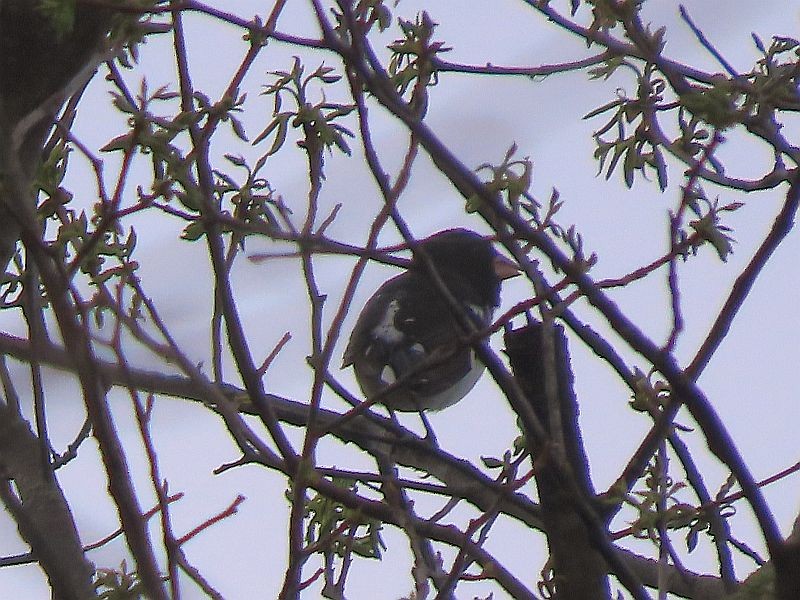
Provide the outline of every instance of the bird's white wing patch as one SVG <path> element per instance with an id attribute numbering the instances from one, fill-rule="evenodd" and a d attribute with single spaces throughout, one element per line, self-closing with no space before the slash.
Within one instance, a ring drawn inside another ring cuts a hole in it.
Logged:
<path id="1" fill-rule="evenodd" d="M 403 340 L 404 335 L 395 325 L 396 316 L 400 309 L 399 301 L 393 299 L 387 307 L 383 317 L 379 323 L 373 328 L 372 333 L 376 338 L 381 340 L 385 343 L 390 344 L 398 344 Z"/>
<path id="2" fill-rule="evenodd" d="M 396 375 L 393 368 L 389 365 L 384 365 L 384 366 L 379 376 L 381 383 L 388 386 L 393 383 L 397 380 Z"/>

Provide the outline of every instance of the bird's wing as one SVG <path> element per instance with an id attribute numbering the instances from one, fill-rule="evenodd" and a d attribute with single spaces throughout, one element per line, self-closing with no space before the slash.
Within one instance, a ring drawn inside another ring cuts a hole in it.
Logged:
<path id="1" fill-rule="evenodd" d="M 418 370 L 408 383 L 410 389 L 424 395 L 439 393 L 470 372 L 475 367 L 473 352 L 461 342 L 460 329 L 447 303 L 427 279 L 410 272 L 398 276 L 385 283 L 367 303 L 354 329 L 344 355 L 344 367 L 353 364 L 368 386 L 374 386 L 372 393 L 410 372 Z M 428 368 L 420 369 L 419 364 L 436 360 L 442 359 Z"/>
<path id="2" fill-rule="evenodd" d="M 368 348 L 374 341 L 375 336 L 374 330 L 384 319 L 393 298 L 397 295 L 397 291 L 403 287 L 403 280 L 408 274 L 404 273 L 386 281 L 370 298 L 363 309 L 352 331 L 343 356 L 343 369 L 353 364 L 359 356 L 363 356 Z"/>

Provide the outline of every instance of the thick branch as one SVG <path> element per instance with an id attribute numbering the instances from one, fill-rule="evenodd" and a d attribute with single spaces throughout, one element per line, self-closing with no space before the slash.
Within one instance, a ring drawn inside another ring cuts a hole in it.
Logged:
<path id="1" fill-rule="evenodd" d="M 1 495 L 4 504 L 16 521 L 20 534 L 30 547 L 47 576 L 56 597 L 62 600 L 95 598 L 92 583 L 93 567 L 85 557 L 69 506 L 49 465 L 41 460 L 41 445 L 45 442 L 34 435 L 28 423 L 7 407 L 0 407 L 0 467 L 4 480 Z"/>

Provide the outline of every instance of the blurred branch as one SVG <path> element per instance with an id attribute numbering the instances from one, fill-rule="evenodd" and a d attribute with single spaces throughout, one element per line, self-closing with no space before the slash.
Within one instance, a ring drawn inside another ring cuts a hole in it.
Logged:
<path id="1" fill-rule="evenodd" d="M 201 212 L 206 223 L 206 240 L 215 280 L 215 295 L 221 304 L 225 322 L 228 341 L 238 369 L 253 402 L 259 409 L 261 418 L 275 443 L 282 458 L 291 470 L 296 466 L 298 458 L 266 399 L 262 381 L 250 351 L 236 305 L 224 254 L 224 246 L 218 220 L 219 210 L 212 201 L 214 185 L 209 148 L 209 139 L 196 124 L 189 127 L 198 178 L 196 191 L 202 203 Z M 193 87 L 189 70 L 186 42 L 180 12 L 173 12 L 173 26 L 175 53 L 179 77 L 182 108 L 190 113 L 193 109 Z"/>
<path id="2" fill-rule="evenodd" d="M 0 408 L 0 459 L 2 463 L 4 480 L 0 486 L 0 497 L 3 503 L 16 522 L 21 537 L 30 545 L 32 553 L 44 571 L 55 594 L 62 598 L 88 598 L 94 595 L 91 579 L 93 568 L 83 553 L 77 531 L 66 499 L 48 463 L 41 461 L 41 448 L 47 447 L 45 442 L 34 435 L 26 421 L 7 407 Z"/>
<path id="3" fill-rule="evenodd" d="M 730 293 L 704 341 L 690 364 L 686 369 L 686 374 L 693 379 L 698 378 L 730 330 L 731 325 L 756 281 L 770 258 L 793 228 L 800 201 L 800 175 L 795 175 L 786 195 L 784 203 L 770 230 L 748 264 L 736 280 Z"/>
<path id="4" fill-rule="evenodd" d="M 34 212 L 34 202 L 17 155 L 13 151 L 15 146 L 10 139 L 10 132 L 4 130 L 0 122 L 0 170 L 3 174 L 3 199 L 6 208 L 20 227 L 20 236 L 27 251 L 36 265 L 58 324 L 62 339 L 72 355 L 81 386 L 83 398 L 109 479 L 109 488 L 126 532 L 126 539 L 137 564 L 142 581 L 154 600 L 161 600 L 165 596 L 157 565 L 147 533 L 139 518 L 138 504 L 122 447 L 116 432 L 96 368 L 96 361 L 87 330 L 85 314 L 81 311 L 78 294 L 72 289 L 70 280 L 66 277 L 61 264 L 49 253 L 41 238 L 40 228 Z"/>
<path id="5" fill-rule="evenodd" d="M 516 67 L 495 65 L 490 63 L 482 66 L 461 64 L 447 61 L 437 57 L 433 57 L 433 66 L 438 71 L 471 74 L 494 75 L 521 75 L 529 77 L 542 77 L 577 70 L 581 70 L 604 62 L 613 56 L 612 52 L 606 51 L 591 57 L 558 64 L 542 65 L 534 67 Z"/>

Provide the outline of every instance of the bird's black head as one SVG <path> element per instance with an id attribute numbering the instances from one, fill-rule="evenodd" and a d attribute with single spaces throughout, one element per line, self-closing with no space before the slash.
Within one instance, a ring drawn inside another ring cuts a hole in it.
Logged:
<path id="1" fill-rule="evenodd" d="M 474 231 L 459 228 L 442 231 L 421 241 L 420 246 L 431 260 L 439 273 L 448 285 L 455 281 L 465 282 L 474 297 L 468 300 L 482 305 L 499 306 L 500 281 L 510 275 L 498 269 L 498 259 L 507 265 L 514 264 L 498 255 L 491 243 Z M 424 265 L 420 264 L 420 257 L 416 257 L 414 268 L 421 272 L 425 272 Z"/>

